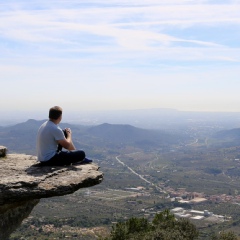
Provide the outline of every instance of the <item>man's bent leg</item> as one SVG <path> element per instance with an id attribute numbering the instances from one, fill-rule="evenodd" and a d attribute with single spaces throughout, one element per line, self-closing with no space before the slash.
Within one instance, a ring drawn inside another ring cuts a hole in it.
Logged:
<path id="1" fill-rule="evenodd" d="M 55 154 L 51 159 L 47 161 L 42 163 L 42 165 L 49 166 L 59 166 L 70 165 L 70 164 L 83 161 L 85 158 L 85 152 L 81 150 L 74 150 L 72 151 L 62 151 Z"/>
<path id="2" fill-rule="evenodd" d="M 59 157 L 61 162 L 65 164 L 63 165 L 70 165 L 71 163 L 75 163 L 83 161 L 85 158 L 85 152 L 81 150 L 74 150 L 70 151 L 62 151 L 59 153 Z"/>

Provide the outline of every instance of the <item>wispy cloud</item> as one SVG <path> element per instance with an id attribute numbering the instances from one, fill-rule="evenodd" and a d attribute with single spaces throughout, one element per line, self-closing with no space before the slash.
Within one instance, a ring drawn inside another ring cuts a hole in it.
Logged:
<path id="1" fill-rule="evenodd" d="M 84 7 L 79 6 L 79 9 L 73 9 L 70 4 L 68 9 L 61 9 L 61 5 L 56 6 L 56 9 L 46 9 L 42 10 L 28 9 L 23 9 L 11 11 L 5 11 L 1 17 L 0 29 L 1 35 L 9 39 L 33 42 L 50 42 L 55 41 L 61 43 L 77 42 L 79 38 L 82 45 L 81 35 L 88 34 L 92 34 L 93 38 L 100 37 L 105 37 L 112 38 L 112 44 L 119 43 L 119 46 L 125 47 L 129 49 L 140 47 L 149 48 L 149 42 L 153 41 L 158 41 L 166 46 L 172 42 L 188 42 L 208 46 L 219 46 L 218 42 L 211 42 L 199 39 L 192 39 L 191 35 L 184 38 L 180 38 L 168 33 L 168 28 L 184 29 L 189 28 L 189 29 L 207 25 L 214 30 L 214 26 L 225 25 L 239 24 L 240 20 L 239 11 L 240 13 L 240 5 L 233 4 L 229 5 L 217 5 L 203 4 L 186 5 L 183 3 L 191 3 L 194 1 L 183 1 L 179 4 L 172 6 L 177 1 L 173 1 L 165 5 L 162 3 L 154 7 L 150 4 L 157 4 L 157 1 L 143 1 L 141 2 L 149 7 L 136 6 L 128 7 L 111 6 L 115 3 L 119 3 L 119 1 L 113 1 L 109 7 Z M 108 38 L 107 44 L 111 43 Z"/>
<path id="2" fill-rule="evenodd" d="M 24 79 L 34 93 L 36 85 L 30 83 L 32 78 L 39 86 L 42 80 L 51 82 L 51 86 L 60 85 L 64 88 L 64 79 L 69 78 L 68 82 L 74 87 L 73 92 L 80 86 L 88 96 L 92 91 L 100 98 L 104 96 L 104 103 L 110 100 L 106 96 L 114 97 L 114 91 L 118 91 L 128 99 L 132 97 L 131 91 L 135 93 L 138 100 L 142 97 L 145 101 L 149 98 L 158 99 L 158 93 L 161 88 L 161 94 L 172 92 L 171 86 L 178 86 L 174 93 L 180 96 L 185 91 L 180 87 L 182 82 L 194 82 L 198 86 L 206 86 L 208 82 L 215 82 L 214 78 L 219 78 L 219 75 L 212 73 L 220 67 L 222 72 L 226 71 L 234 80 L 239 72 L 236 70 L 240 60 L 240 37 L 238 33 L 240 29 L 240 1 L 235 0 L 160 0 L 114 0 L 110 1 L 104 0 L 78 1 L 80 0 L 36 1 L 13 0 L 0 3 L 0 71 L 4 79 L 18 81 L 12 79 Z M 195 75 L 204 72 L 203 80 Z M 42 93 L 47 90 L 41 86 L 38 90 Z M 211 67 L 215 70 L 207 77 Z M 197 90 L 190 84 L 192 91 Z M 128 92 L 123 86 L 128 85 Z M 97 86 L 97 90 L 93 90 L 93 86 Z M 170 100 L 169 94 L 165 99 Z M 76 96 L 73 101 L 78 101 Z M 100 91 L 102 85 L 105 88 Z M 210 84 L 213 91 L 214 86 Z M 221 82 L 225 78 L 221 77 Z"/>

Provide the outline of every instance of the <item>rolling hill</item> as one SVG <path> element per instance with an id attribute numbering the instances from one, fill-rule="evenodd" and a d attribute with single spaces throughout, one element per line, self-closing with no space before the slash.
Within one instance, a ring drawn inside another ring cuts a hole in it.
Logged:
<path id="1" fill-rule="evenodd" d="M 154 147 L 162 145 L 166 145 L 175 144 L 181 141 L 185 141 L 186 137 L 179 135 L 174 135 L 164 131 L 158 130 L 141 129 L 130 125 L 112 124 L 105 123 L 100 125 L 92 127 L 87 130 L 88 135 L 100 138 L 107 142 L 118 144 L 132 145 L 140 147 Z"/>
<path id="2" fill-rule="evenodd" d="M 222 147 L 226 147 L 239 146 L 240 144 L 240 128 L 233 128 L 235 129 L 225 130 L 217 132 L 212 136 L 211 141 L 212 142 L 211 145 Z"/>

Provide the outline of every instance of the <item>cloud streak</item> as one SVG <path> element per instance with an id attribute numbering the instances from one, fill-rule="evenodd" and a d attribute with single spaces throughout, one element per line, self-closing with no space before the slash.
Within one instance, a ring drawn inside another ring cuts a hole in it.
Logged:
<path id="1" fill-rule="evenodd" d="M 54 1 L 34 1 L 13 0 L 0 4 L 0 70 L 2 77 L 10 82 L 17 82 L 24 81 L 33 95 L 47 95 L 50 102 L 55 100 L 49 96 L 51 91 L 42 86 L 49 85 L 54 88 L 57 84 L 59 92 L 64 88 L 66 79 L 73 86 L 71 95 L 73 103 L 85 99 L 94 92 L 97 97 L 98 105 L 102 102 L 107 109 L 106 103 L 110 101 L 118 106 L 126 102 L 120 99 L 121 95 L 133 102 L 131 106 L 141 107 L 139 105 L 149 103 L 150 107 L 156 104 L 162 107 L 158 92 L 162 94 L 161 102 L 167 103 L 165 107 L 182 108 L 188 109 L 188 102 L 191 102 L 192 94 L 180 101 L 181 94 L 186 95 L 187 90 L 194 92 L 194 98 L 201 98 L 204 91 L 197 92 L 195 85 L 200 89 L 210 87 L 208 100 L 212 98 L 210 92 L 214 92 L 214 86 L 217 77 L 221 81 L 235 81 L 239 73 L 238 66 L 240 59 L 240 37 L 237 33 L 240 29 L 240 1 L 224 1 L 204 0 L 200 1 L 186 0 L 141 0 L 85 1 L 64 0 Z M 76 89 L 84 89 L 82 96 L 78 97 Z M 214 73 L 220 68 L 224 78 Z M 224 70 L 231 76 L 231 80 L 223 74 Z M 88 103 L 94 109 L 94 98 Z M 175 93 L 178 99 L 174 101 L 171 93 Z M 118 96 L 116 101 L 113 100 L 114 96 Z M 184 83 L 187 78 L 188 86 Z M 36 98 L 35 104 L 39 103 Z M 181 88 L 183 83 L 185 89 Z M 95 85 L 97 90 L 93 90 Z"/>
<path id="2" fill-rule="evenodd" d="M 240 4 L 224 5 L 183 5 L 183 3 L 193 1 L 183 1 L 182 5 L 169 5 L 145 7 L 111 7 L 102 7 L 94 8 L 90 7 L 75 9 L 60 9 L 30 10 L 26 9 L 7 12 L 1 16 L 0 30 L 1 35 L 9 39 L 33 42 L 42 42 L 63 41 L 69 42 L 73 38 L 82 34 L 92 34 L 100 37 L 105 36 L 116 39 L 116 42 L 126 46 L 124 39 L 129 40 L 129 42 L 135 41 L 135 36 L 141 41 L 141 45 L 147 46 L 146 38 L 153 41 L 159 40 L 167 44 L 172 41 L 176 42 L 180 42 L 184 41 L 199 44 L 217 46 L 217 42 L 213 43 L 207 41 L 191 39 L 189 35 L 184 39 L 179 39 L 173 35 L 167 34 L 169 27 L 176 28 L 192 28 L 201 25 L 209 25 L 213 28 L 214 25 L 230 25 L 239 24 L 240 20 L 239 12 L 240 8 Z"/>

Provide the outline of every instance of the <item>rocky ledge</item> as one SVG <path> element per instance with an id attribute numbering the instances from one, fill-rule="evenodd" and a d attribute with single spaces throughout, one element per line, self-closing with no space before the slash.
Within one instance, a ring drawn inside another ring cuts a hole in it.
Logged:
<path id="1" fill-rule="evenodd" d="M 56 166 L 52 167 L 46 166 L 41 166 L 37 162 L 35 156 L 14 154 L 10 154 L 5 157 L 0 159 L 0 205 L 19 202 L 33 199 L 37 199 L 70 194 L 81 188 L 90 187 L 102 182 L 103 176 L 102 172 L 98 171 L 99 167 L 95 164 L 79 164 L 68 166 Z"/>
<path id="2" fill-rule="evenodd" d="M 97 170 L 100 168 L 95 164 L 78 164 L 70 166 L 58 167 L 57 166 L 53 167 L 41 166 L 36 160 L 36 156 L 13 154 L 6 155 L 7 148 L 0 146 L 0 157 L 0 207 L 0 239 L 5 240 L 9 239 L 10 234 L 21 224 L 22 220 L 28 216 L 34 207 L 39 201 L 40 198 L 45 198 L 70 194 L 81 188 L 90 187 L 100 183 L 103 178 L 103 174 Z"/>

